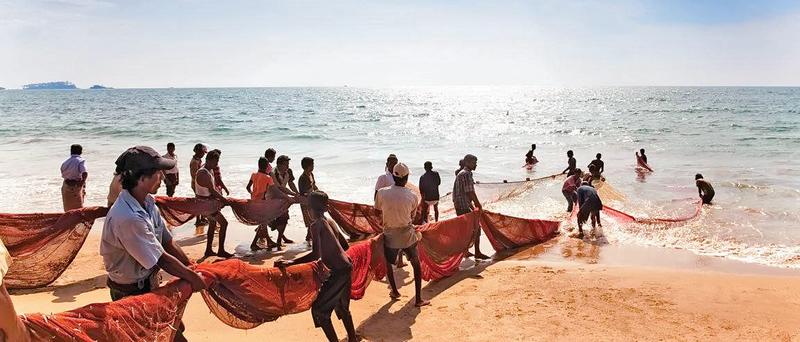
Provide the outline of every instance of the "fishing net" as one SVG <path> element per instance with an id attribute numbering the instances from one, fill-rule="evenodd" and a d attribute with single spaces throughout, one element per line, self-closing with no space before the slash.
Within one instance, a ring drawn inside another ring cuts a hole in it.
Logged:
<path id="1" fill-rule="evenodd" d="M 353 237 L 373 235 L 382 232 L 382 219 L 380 210 L 371 205 L 339 201 L 331 199 L 328 205 L 328 212 L 331 217 L 337 224 L 348 236 Z"/>
<path id="2" fill-rule="evenodd" d="M 467 250 L 473 244 L 473 234 L 477 226 L 478 212 L 472 212 L 467 214 L 450 219 L 416 227 L 417 231 L 421 233 L 422 237 L 417 246 L 421 266 L 422 278 L 429 281 L 449 276 L 457 272 Z"/>
<path id="3" fill-rule="evenodd" d="M 360 299 L 364 296 L 366 289 L 373 279 L 382 279 L 386 274 L 385 258 L 383 252 L 383 236 L 379 235 L 364 241 L 359 242 L 350 246 L 346 252 L 353 266 L 351 277 L 351 299 Z"/>
<path id="4" fill-rule="evenodd" d="M 514 199 L 519 197 L 527 193 L 543 183 L 566 179 L 564 174 L 554 174 L 534 179 L 529 179 L 518 181 L 484 182 L 476 182 L 474 188 L 477 196 L 483 206 L 487 206 L 493 204 Z M 439 206 L 441 217 L 451 217 L 455 216 L 455 210 L 453 204 L 452 192 L 440 197 Z"/>
<path id="5" fill-rule="evenodd" d="M 695 201 L 693 211 L 683 216 L 668 218 L 638 218 L 632 215 L 607 206 L 603 206 L 603 212 L 607 215 L 623 223 L 659 224 L 680 223 L 694 219 L 702 212 L 702 201 Z"/>
<path id="6" fill-rule="evenodd" d="M 520 218 L 508 216 L 484 210 L 481 216 L 481 226 L 491 244 L 496 251 L 503 251 L 517 248 L 530 244 L 543 242 L 555 236 L 556 235 L 561 222 L 556 221 Z"/>
<path id="7" fill-rule="evenodd" d="M 194 198 L 176 197 L 156 196 L 155 200 L 162 216 L 168 225 L 175 227 L 182 225 L 190 221 L 199 215 L 207 216 L 219 212 L 225 205 L 219 200 L 207 198 Z M 234 213 L 235 217 L 242 223 L 248 225 L 257 225 L 270 222 L 288 210 L 292 203 L 282 199 L 256 200 L 228 198 L 228 204 Z"/>
<path id="8" fill-rule="evenodd" d="M 70 311 L 54 314 L 25 314 L 20 317 L 34 341 L 172 341 L 189 298 L 192 293 L 190 285 L 184 281 L 173 281 L 164 286 L 146 294 L 124 298 L 115 302 L 92 304 Z"/>
<path id="9" fill-rule="evenodd" d="M 87 207 L 69 211 L 65 213 L 39 214 L 0 214 L 0 235 L 14 261 L 9 269 L 4 282 L 8 288 L 35 288 L 45 286 L 56 280 L 66 269 L 74 259 L 82 246 L 95 220 L 106 215 L 108 209 L 104 207 Z"/>
<path id="10" fill-rule="evenodd" d="M 215 263 L 198 265 L 196 270 L 202 272 L 210 286 L 202 292 L 203 298 L 213 314 L 224 323 L 234 328 L 245 329 L 253 328 L 263 323 L 273 321 L 284 315 L 302 312 L 309 309 L 316 297 L 322 283 L 327 276 L 327 270 L 320 261 L 283 268 L 266 268 L 254 266 L 237 259 L 230 259 Z"/>

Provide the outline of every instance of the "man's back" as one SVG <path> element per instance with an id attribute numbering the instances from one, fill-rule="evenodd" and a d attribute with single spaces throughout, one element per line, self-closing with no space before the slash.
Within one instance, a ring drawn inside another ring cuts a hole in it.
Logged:
<path id="1" fill-rule="evenodd" d="M 379 189 L 376 195 L 375 207 L 382 211 L 384 228 L 395 228 L 404 227 L 410 225 L 412 221 L 412 214 L 416 209 L 419 204 L 419 199 L 413 191 L 405 187 L 401 187 L 396 185 Z"/>
<path id="2" fill-rule="evenodd" d="M 420 177 L 419 184 L 420 191 L 424 200 L 428 201 L 432 201 L 439 200 L 440 196 L 439 191 L 439 185 L 441 184 L 441 180 L 438 172 L 434 171 L 427 171 Z"/>
<path id="3" fill-rule="evenodd" d="M 596 190 L 596 189 L 588 185 L 581 185 L 577 190 L 578 200 L 578 204 L 581 206 L 585 205 L 602 206 L 602 203 Z"/>

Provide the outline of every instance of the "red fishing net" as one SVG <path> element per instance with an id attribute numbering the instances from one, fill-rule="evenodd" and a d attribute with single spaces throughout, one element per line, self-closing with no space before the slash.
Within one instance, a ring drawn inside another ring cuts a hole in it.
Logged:
<path id="1" fill-rule="evenodd" d="M 381 235 L 356 243 L 350 246 L 346 253 L 350 259 L 353 266 L 351 277 L 351 299 L 360 299 L 364 296 L 366 289 L 373 279 L 382 279 L 386 274 L 385 258 L 383 252 L 383 237 Z"/>
<path id="2" fill-rule="evenodd" d="M 92 304 L 73 310 L 52 315 L 36 314 L 28 314 L 19 316 L 30 332 L 33 340 L 40 341 L 172 341 L 176 332 L 187 302 L 192 292 L 189 284 L 184 281 L 175 281 L 150 293 L 124 298 L 118 301 L 98 304 Z"/>
<path id="3" fill-rule="evenodd" d="M 202 294 L 206 303 L 216 317 L 229 326 L 241 329 L 250 329 L 266 322 L 273 321 L 281 316 L 308 310 L 315 299 L 321 284 L 327 276 L 327 271 L 321 261 L 291 266 L 284 269 L 259 267 L 248 264 L 236 258 L 215 263 L 198 265 L 196 270 L 202 272 L 210 286 Z"/>
<path id="4" fill-rule="evenodd" d="M 420 260 L 423 279 L 430 281 L 449 276 L 457 272 L 467 250 L 473 243 L 473 235 L 477 226 L 478 212 L 473 212 L 450 219 L 417 227 L 423 238 L 418 242 L 417 248 Z"/>
<path id="5" fill-rule="evenodd" d="M 173 197 L 159 196 L 155 196 L 155 201 L 160 211 L 162 217 L 168 225 L 175 227 L 180 226 L 190 221 L 199 215 L 210 215 L 220 211 L 225 205 L 216 199 L 202 198 Z"/>
<path id="6" fill-rule="evenodd" d="M 481 226 L 491 244 L 496 251 L 502 251 L 519 247 L 530 244 L 543 242 L 551 238 L 557 234 L 560 222 L 556 221 L 518 218 L 491 212 L 484 210 L 481 216 Z"/>
<path id="7" fill-rule="evenodd" d="M 369 205 L 339 201 L 331 199 L 328 205 L 328 211 L 330 216 L 345 233 L 352 237 L 367 235 L 373 235 L 382 232 L 382 221 L 381 212 L 373 206 Z"/>
<path id="8" fill-rule="evenodd" d="M 65 213 L 41 214 L 0 214 L 0 235 L 14 261 L 10 267 L 4 282 L 8 288 L 35 288 L 45 286 L 51 283 L 63 273 L 75 257 L 82 246 L 95 220 L 106 215 L 108 209 L 103 207 L 87 207 L 69 211 Z"/>

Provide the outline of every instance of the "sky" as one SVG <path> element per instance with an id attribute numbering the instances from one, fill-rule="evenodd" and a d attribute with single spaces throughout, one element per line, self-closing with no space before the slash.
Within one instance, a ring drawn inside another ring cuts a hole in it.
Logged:
<path id="1" fill-rule="evenodd" d="M 742 86 L 800 86 L 800 1 L 690 0 L 524 1 L 411 1 L 306 0 L 278 1 L 147 0 L 135 1 L 91 0 L 0 0 L 0 87 L 18 88 L 27 83 L 68 80 L 84 88 L 97 84 L 118 87 L 389 86 L 490 85 L 572 86 L 639 85 L 688 86 L 719 85 Z"/>

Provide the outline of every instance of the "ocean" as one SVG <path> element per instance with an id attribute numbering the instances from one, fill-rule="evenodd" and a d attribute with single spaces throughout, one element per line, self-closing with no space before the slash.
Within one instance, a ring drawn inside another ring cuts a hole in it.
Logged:
<path id="1" fill-rule="evenodd" d="M 315 88 L 136 89 L 36 91 L 0 90 L 0 190 L 0 212 L 12 213 L 61 211 L 59 164 L 69 156 L 69 144 L 82 144 L 89 171 L 86 205 L 104 205 L 116 157 L 129 146 L 149 145 L 164 153 L 167 142 L 175 142 L 182 174 L 177 196 L 190 196 L 188 165 L 194 144 L 200 142 L 221 150 L 223 178 L 235 197 L 248 197 L 244 187 L 266 147 L 290 156 L 295 175 L 301 174 L 300 159 L 306 155 L 315 159 L 318 185 L 335 199 L 371 203 L 376 177 L 383 173 L 386 155 L 393 153 L 411 168 L 413 181 L 421 174 L 424 161 L 431 161 L 443 178 L 441 193 L 450 192 L 458 160 L 469 152 L 479 157 L 475 180 L 487 182 L 535 178 L 559 172 L 566 166 L 566 150 L 574 150 L 579 167 L 585 168 L 596 153 L 603 153 L 606 180 L 627 199 L 613 205 L 640 216 L 678 216 L 691 210 L 691 200 L 698 197 L 693 175 L 700 172 L 716 187 L 715 205 L 704 208 L 700 217 L 685 224 L 663 226 L 643 225 L 606 225 L 604 231 L 610 243 L 684 249 L 695 253 L 778 267 L 800 268 L 800 135 L 800 88 L 670 87 L 538 88 L 526 87 L 458 87 L 358 88 Z M 549 218 L 561 215 L 566 206 L 557 181 L 539 186 L 514 201 L 491 206 L 493 210 L 524 217 Z M 646 176 L 635 172 L 634 152 L 644 147 L 655 172 Z M 531 143 L 537 144 L 536 155 L 540 162 L 531 172 L 520 166 Z M 292 237 L 302 238 L 302 221 L 296 211 L 289 230 Z"/>

